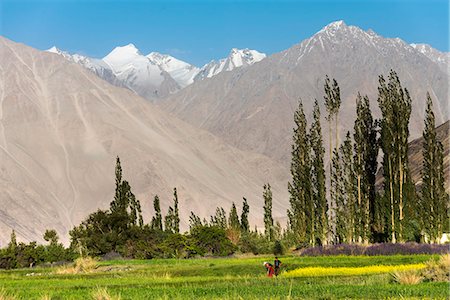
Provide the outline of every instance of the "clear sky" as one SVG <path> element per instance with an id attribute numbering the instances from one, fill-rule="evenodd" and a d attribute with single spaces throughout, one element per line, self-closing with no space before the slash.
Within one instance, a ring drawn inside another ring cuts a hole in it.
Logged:
<path id="1" fill-rule="evenodd" d="M 329 23 L 341 19 L 348 25 L 356 25 L 365 30 L 370 29 L 385 37 L 399 37 L 409 43 L 427 43 L 442 51 L 449 51 L 449 0 L 443 0 L 367 0 L 327 1 L 323 0 L 309 1 L 229 1 L 225 0 L 205 1 L 145 1 L 141 0 L 119 1 L 94 0 L 74 1 L 0 0 L 0 34 L 8 38 L 41 49 L 47 49 L 54 45 L 61 49 L 94 57 L 103 57 L 116 46 L 132 43 L 144 54 L 154 51 L 170 54 L 186 61 L 200 66 L 209 61 L 227 56 L 231 48 L 249 48 L 270 54 L 284 50 L 310 36 Z"/>

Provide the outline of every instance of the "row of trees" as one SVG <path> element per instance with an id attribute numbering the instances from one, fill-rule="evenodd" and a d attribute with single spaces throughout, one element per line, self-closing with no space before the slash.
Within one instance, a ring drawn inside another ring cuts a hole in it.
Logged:
<path id="1" fill-rule="evenodd" d="M 289 222 L 288 229 L 294 237 L 297 243 L 319 244 L 338 243 L 403 242 L 409 240 L 427 240 L 435 243 L 448 228 L 449 197 L 444 188 L 443 147 L 436 137 L 435 122 L 430 95 L 427 93 L 427 104 L 424 128 L 422 185 L 420 195 L 416 194 L 415 184 L 412 182 L 408 159 L 409 122 L 411 113 L 411 99 L 407 89 L 403 88 L 396 73 L 391 70 L 387 82 L 383 76 L 379 76 L 378 102 L 382 115 L 380 121 L 373 118 L 368 97 L 358 94 L 356 100 L 356 118 L 353 129 L 353 133 L 347 132 L 344 141 L 339 144 L 338 125 L 338 118 L 341 99 L 339 86 L 336 80 L 326 77 L 324 86 L 329 134 L 330 164 L 328 201 L 327 199 L 324 160 L 324 150 L 321 131 L 319 105 L 316 99 L 314 104 L 312 124 L 308 130 L 307 121 L 301 101 L 294 117 L 295 125 L 293 136 L 291 171 L 292 179 L 288 186 L 290 197 L 290 208 L 287 213 Z M 375 185 L 378 163 L 377 158 L 380 148 L 382 152 L 383 190 L 377 194 Z M 335 121 L 335 141 L 334 145 L 331 123 Z"/>
<path id="2" fill-rule="evenodd" d="M 424 129 L 422 181 L 420 195 L 416 194 L 415 186 L 411 178 L 408 157 L 409 120 L 411 113 L 411 99 L 407 90 L 403 88 L 396 73 L 391 71 L 387 80 L 379 76 L 378 103 L 382 114 L 379 120 L 373 118 L 368 97 L 358 94 L 356 100 L 356 117 L 352 132 L 347 132 L 343 141 L 339 144 L 338 119 L 341 100 L 339 84 L 326 76 L 324 87 L 324 102 L 327 114 L 330 156 L 328 188 L 324 162 L 325 150 L 322 135 L 320 106 L 316 99 L 312 114 L 312 122 L 309 127 L 301 101 L 294 115 L 295 126 L 293 136 L 291 170 L 292 180 L 288 185 L 290 207 L 287 212 L 288 224 L 284 230 L 279 222 L 275 223 L 272 214 L 272 193 L 270 184 L 264 184 L 262 194 L 264 202 L 264 231 L 251 230 L 249 220 L 250 208 L 247 199 L 243 198 L 241 215 L 233 202 L 228 214 L 223 207 L 216 208 L 215 215 L 202 219 L 192 211 L 189 220 L 189 232 L 180 234 L 179 203 L 177 189 L 173 189 L 173 206 L 169 206 L 167 214 L 163 216 L 158 195 L 153 199 L 154 215 L 148 224 L 144 223 L 140 202 L 134 195 L 128 182 L 122 179 L 121 159 L 117 158 L 115 172 L 115 194 L 108 210 L 99 210 L 89 215 L 81 224 L 70 231 L 71 245 L 67 250 L 59 242 L 55 231 L 47 231 L 44 237 L 49 243 L 46 247 L 35 244 L 16 243 L 14 231 L 8 247 L 0 250 L 0 268 L 12 268 L 39 262 L 52 262 L 86 254 L 96 256 L 116 252 L 126 257 L 141 258 L 164 257 L 189 257 L 197 255 L 228 255 L 236 251 L 258 253 L 282 253 L 285 247 L 322 245 L 342 243 L 399 242 L 422 239 L 436 243 L 443 233 L 449 230 L 449 197 L 444 188 L 443 145 L 437 140 L 431 96 L 428 94 Z M 383 190 L 377 192 L 375 184 L 380 149 L 382 153 Z M 335 125 L 333 135 L 332 128 L 333 120 Z"/>
<path id="3" fill-rule="evenodd" d="M 205 217 L 203 220 L 192 211 L 189 220 L 189 231 L 181 235 L 180 228 L 179 203 L 177 189 L 174 187 L 173 200 L 173 206 L 169 206 L 167 213 L 164 217 L 161 210 L 159 195 L 155 196 L 153 200 L 154 215 L 148 224 L 144 224 L 140 204 L 132 192 L 129 183 L 122 179 L 121 159 L 117 158 L 115 171 L 116 177 L 116 186 L 114 200 L 110 203 L 110 210 L 100 210 L 88 216 L 81 224 L 70 231 L 71 241 L 71 248 L 80 255 L 86 254 L 96 256 L 116 252 L 126 257 L 144 258 L 161 257 L 189 257 L 197 255 L 228 255 L 237 250 L 244 252 L 263 253 L 270 253 L 276 247 L 278 254 L 283 248 L 280 241 L 282 235 L 280 223 L 273 225 L 272 210 L 272 195 L 270 185 L 264 186 L 264 192 L 267 227 L 265 234 L 260 234 L 257 230 L 251 231 L 248 218 L 250 210 L 247 199 L 243 197 L 242 214 L 238 215 L 236 206 L 233 202 L 228 216 L 224 208 L 218 207 L 208 221 Z"/>

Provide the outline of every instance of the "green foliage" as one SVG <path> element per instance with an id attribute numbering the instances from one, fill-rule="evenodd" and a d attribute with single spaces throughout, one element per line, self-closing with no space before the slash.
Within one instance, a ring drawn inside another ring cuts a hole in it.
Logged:
<path id="1" fill-rule="evenodd" d="M 280 240 L 276 240 L 274 243 L 273 248 L 273 254 L 276 255 L 283 255 L 285 251 L 284 252 L 284 248 Z"/>
<path id="2" fill-rule="evenodd" d="M 328 205 L 326 197 L 325 168 L 324 170 L 324 157 L 325 151 L 323 143 L 320 120 L 320 111 L 318 102 L 315 100 L 313 112 L 313 122 L 310 131 L 310 140 L 312 152 L 311 178 L 313 201 L 313 207 L 315 211 L 312 211 L 313 231 L 312 243 L 313 247 L 317 242 L 321 245 L 326 244 L 328 231 Z"/>
<path id="3" fill-rule="evenodd" d="M 390 242 L 404 241 L 405 237 L 404 233 L 405 229 L 405 222 L 410 221 L 412 216 L 406 214 L 408 207 L 413 204 L 412 199 L 414 199 L 414 189 L 411 189 L 411 180 L 408 165 L 408 146 L 409 130 L 408 126 L 411 113 L 411 100 L 408 90 L 403 88 L 396 73 L 391 70 L 389 76 L 387 84 L 382 74 L 379 78 L 378 97 L 379 106 L 382 112 L 380 145 L 383 152 L 384 190 L 385 201 L 389 202 L 390 212 L 390 221 L 387 230 L 391 237 Z M 409 209 L 410 213 L 415 210 Z"/>
<path id="4" fill-rule="evenodd" d="M 164 223 L 165 231 L 172 233 L 179 233 L 180 229 L 179 228 L 180 220 L 179 216 L 178 203 L 178 197 L 176 188 L 174 188 L 174 199 L 173 197 L 174 206 L 172 207 L 170 206 L 168 210 L 167 214 L 164 219 Z"/>
<path id="5" fill-rule="evenodd" d="M 197 227 L 203 226 L 201 219 L 191 211 L 190 217 L 189 220 L 190 231 Z"/>
<path id="6" fill-rule="evenodd" d="M 153 205 L 155 213 L 155 216 L 152 217 L 151 226 L 152 229 L 162 231 L 163 229 L 162 221 L 162 217 L 160 205 L 160 201 L 158 196 L 157 194 L 154 198 Z"/>
<path id="7" fill-rule="evenodd" d="M 249 221 L 248 220 L 249 210 L 250 208 L 247 202 L 247 200 L 244 196 L 243 201 L 243 205 L 241 217 L 241 228 L 243 232 L 248 232 L 250 229 Z"/>
<path id="8" fill-rule="evenodd" d="M 231 208 L 228 221 L 229 221 L 228 224 L 230 228 L 235 230 L 239 230 L 241 226 L 240 224 L 239 217 L 237 213 L 237 210 L 235 205 L 233 201 L 232 206 L 232 208 Z"/>
<path id="9" fill-rule="evenodd" d="M 430 256 L 417 255 L 407 256 L 386 256 L 368 257 L 360 256 L 346 257 L 338 256 L 316 257 L 284 256 L 279 258 L 283 262 L 281 275 L 275 279 L 265 278 L 265 270 L 262 266 L 263 261 L 273 262 L 273 255 L 253 257 L 229 257 L 209 259 L 165 259 L 100 261 L 93 273 L 55 274 L 56 268 L 39 268 L 32 270 L 0 271 L 0 295 L 14 295 L 16 299 L 43 299 L 43 294 L 52 299 L 92 299 L 93 292 L 103 288 L 111 295 L 120 295 L 121 299 L 280 299 L 320 299 L 350 299 L 369 295 L 374 299 L 448 299 L 448 283 L 426 282 L 411 286 L 392 283 L 388 273 L 367 275 L 299 277 L 294 280 L 285 276 L 283 272 L 300 268 L 317 267 L 327 268 L 332 267 L 340 267 L 357 268 L 365 266 L 415 264 L 429 260 Z M 43 275 L 24 276 L 32 272 Z"/>
<path id="10" fill-rule="evenodd" d="M 227 227 L 227 223 L 228 223 L 225 210 L 221 207 L 217 207 L 214 216 L 211 216 L 211 219 L 210 224 L 213 226 L 217 226 L 225 230 Z"/>
<path id="11" fill-rule="evenodd" d="M 299 106 L 294 115 L 295 128 L 294 128 L 292 149 L 291 156 L 291 169 L 292 181 L 288 183 L 288 188 L 290 196 L 290 207 L 288 212 L 289 230 L 293 233 L 296 242 L 311 240 L 311 233 L 313 228 L 311 214 L 312 210 L 311 177 L 310 148 L 309 138 L 307 134 L 307 123 L 302 104 L 300 101 Z"/>
<path id="12" fill-rule="evenodd" d="M 428 92 L 427 94 L 427 105 L 425 114 L 425 127 L 423 133 L 423 158 L 422 183 L 420 207 L 422 222 L 422 226 L 427 239 L 431 242 L 437 242 L 448 227 L 449 219 L 448 221 L 449 210 L 448 212 L 449 195 L 446 193 L 444 185 L 445 181 L 444 175 L 443 156 L 443 146 L 441 142 L 437 140 L 435 125 L 435 117 L 433 111 L 433 102 Z"/>
<path id="13" fill-rule="evenodd" d="M 274 233 L 272 211 L 272 195 L 271 188 L 270 184 L 265 184 L 263 188 L 264 188 L 263 196 L 264 200 L 264 215 L 265 235 L 268 240 L 271 241 L 274 239 Z"/>
<path id="14" fill-rule="evenodd" d="M 367 96 L 362 97 L 359 93 L 356 101 L 357 105 L 356 112 L 357 116 L 355 121 L 353 139 L 354 137 L 354 169 L 356 180 L 354 183 L 355 198 L 355 215 L 354 219 L 355 241 L 363 241 L 367 244 L 371 238 L 371 232 L 373 228 L 371 225 L 375 223 L 375 219 L 379 220 L 383 216 L 376 217 L 376 207 L 375 182 L 377 167 L 378 146 L 377 137 L 377 125 L 372 116 L 370 108 L 369 99 Z M 378 211 L 379 214 L 384 211 Z"/>
<path id="15" fill-rule="evenodd" d="M 197 254 L 202 255 L 202 256 L 207 254 L 215 256 L 226 256 L 231 254 L 235 252 L 236 248 L 227 237 L 225 231 L 221 228 L 217 226 L 201 226 L 193 229 L 189 236 L 190 244 Z"/>

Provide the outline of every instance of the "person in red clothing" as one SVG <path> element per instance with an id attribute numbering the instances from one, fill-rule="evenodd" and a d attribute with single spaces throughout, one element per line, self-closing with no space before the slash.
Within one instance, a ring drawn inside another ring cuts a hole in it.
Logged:
<path id="1" fill-rule="evenodd" d="M 274 273 L 275 272 L 273 267 L 272 264 L 268 263 L 269 262 L 264 262 L 263 264 L 267 270 L 267 276 L 269 277 L 273 277 Z"/>

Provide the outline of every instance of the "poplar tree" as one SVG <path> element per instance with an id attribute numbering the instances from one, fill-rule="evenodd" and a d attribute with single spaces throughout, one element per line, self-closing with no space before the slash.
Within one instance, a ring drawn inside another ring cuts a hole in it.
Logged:
<path id="1" fill-rule="evenodd" d="M 140 203 L 132 192 L 131 187 L 127 181 L 122 179 L 122 170 L 119 156 L 116 160 L 115 175 L 116 175 L 115 182 L 116 187 L 115 190 L 115 195 L 113 200 L 110 204 L 111 219 L 112 221 L 113 227 L 117 234 L 124 238 L 124 233 L 128 230 L 131 225 L 143 227 L 143 221 L 141 207 Z"/>
<path id="2" fill-rule="evenodd" d="M 217 207 L 214 216 L 211 216 L 211 225 L 221 227 L 219 228 L 226 229 L 227 227 L 227 219 L 225 210 L 221 207 Z"/>
<path id="3" fill-rule="evenodd" d="M 175 233 L 179 233 L 180 231 L 180 221 L 178 203 L 178 199 L 177 190 L 178 189 L 174 188 L 174 210 L 173 225 L 173 229 Z"/>
<path id="4" fill-rule="evenodd" d="M 333 232 L 333 238 L 334 243 L 340 243 L 344 242 L 345 238 L 346 226 L 347 222 L 345 214 L 346 214 L 344 196 L 344 189 L 342 177 L 343 177 L 342 166 L 341 162 L 340 151 L 335 149 L 333 152 L 332 162 L 331 163 L 332 167 L 331 176 L 331 188 L 333 191 L 332 197 L 331 199 L 334 204 L 333 208 L 333 214 L 335 217 L 335 226 Z"/>
<path id="5" fill-rule="evenodd" d="M 428 92 L 427 95 L 427 103 L 425 119 L 425 127 L 423 133 L 423 161 L 422 178 L 421 201 L 421 212 L 424 230 L 431 243 L 435 243 L 439 241 L 444 229 L 448 229 L 448 195 L 445 191 L 444 183 L 443 152 L 443 146 L 441 142 L 437 140 L 435 125 L 435 117 L 433 111 L 433 102 Z"/>
<path id="6" fill-rule="evenodd" d="M 263 188 L 264 188 L 263 196 L 264 200 L 264 216 L 265 234 L 266 238 L 272 241 L 274 237 L 274 231 L 273 226 L 274 224 L 272 214 L 272 195 L 271 188 L 270 184 L 265 184 Z"/>
<path id="7" fill-rule="evenodd" d="M 174 233 L 176 232 L 174 226 L 174 209 L 170 206 L 169 205 L 168 211 L 164 219 L 164 227 L 165 231 L 170 233 Z"/>
<path id="8" fill-rule="evenodd" d="M 159 230 L 161 231 L 163 230 L 162 225 L 162 217 L 160 205 L 160 201 L 158 196 L 157 194 L 154 198 L 153 205 L 155 213 L 155 215 L 152 219 L 151 224 L 151 228 L 155 230 Z"/>
<path id="9" fill-rule="evenodd" d="M 356 119 L 354 125 L 354 167 L 357 181 L 356 186 L 356 197 L 357 201 L 356 210 L 356 231 L 359 242 L 368 243 L 371 235 L 371 227 L 373 223 L 375 211 L 375 182 L 377 167 L 377 157 L 378 153 L 377 132 L 376 123 L 373 119 L 370 108 L 369 99 L 367 96 L 362 97 L 359 92 L 356 101 Z"/>
<path id="10" fill-rule="evenodd" d="M 329 148 L 330 170 L 330 200 L 336 197 L 332 195 L 336 192 L 331 189 L 332 158 L 333 156 L 333 151 L 338 149 L 338 115 L 341 103 L 340 89 L 337 81 L 333 78 L 332 83 L 330 79 L 326 74 L 324 88 L 325 94 L 324 98 L 325 102 L 325 106 L 327 111 L 327 119 L 329 127 Z M 329 225 L 332 233 L 335 232 L 335 220 L 331 221 L 336 217 L 333 215 L 333 211 L 336 211 L 336 203 L 330 202 L 331 212 L 329 216 Z M 335 123 L 335 146 L 333 150 L 332 142 L 332 136 L 331 123 L 334 117 Z"/>
<path id="11" fill-rule="evenodd" d="M 247 232 L 250 230 L 248 218 L 249 212 L 249 206 L 246 198 L 244 196 L 243 198 L 243 207 L 241 217 L 241 228 L 243 232 Z"/>
<path id="12" fill-rule="evenodd" d="M 229 227 L 232 229 L 236 230 L 240 229 L 240 225 L 239 218 L 238 216 L 236 207 L 234 202 L 233 201 L 229 216 Z"/>
<path id="13" fill-rule="evenodd" d="M 355 178 L 353 158 L 353 147 L 350 132 L 347 132 L 346 138 L 340 148 L 340 153 L 342 164 L 342 179 L 343 183 L 342 185 L 343 197 L 342 195 L 343 203 L 343 210 L 341 214 L 344 221 L 342 228 L 342 241 L 346 243 L 350 243 L 354 242 L 355 220 Z"/>
<path id="14" fill-rule="evenodd" d="M 320 119 L 320 109 L 317 100 L 315 100 L 313 112 L 313 123 L 311 124 L 310 135 L 310 141 L 312 152 L 311 174 L 313 205 L 315 210 L 313 218 L 314 224 L 310 227 L 314 230 L 316 239 L 323 245 L 327 243 L 328 223 L 328 219 L 327 215 L 328 209 L 328 205 L 326 197 L 326 186 L 325 179 L 324 158 L 325 148 L 324 150 Z M 313 245 L 316 243 L 313 239 Z"/>
<path id="15" fill-rule="evenodd" d="M 200 217 L 196 215 L 192 210 L 189 219 L 189 224 L 191 233 L 195 228 L 197 228 L 202 227 L 203 225 Z"/>
<path id="16" fill-rule="evenodd" d="M 302 102 L 299 102 L 299 106 L 294 115 L 295 128 L 294 128 L 292 149 L 291 156 L 291 169 L 292 181 L 288 183 L 288 189 L 290 196 L 290 208 L 288 212 L 289 227 L 294 235 L 296 242 L 305 242 L 310 239 L 311 224 L 309 215 L 310 211 L 309 204 L 311 200 L 311 175 L 310 152 L 310 147 L 307 132 L 307 123 L 303 108 Z"/>
<path id="17" fill-rule="evenodd" d="M 383 152 L 383 162 L 385 193 L 390 205 L 390 217 L 389 232 L 391 235 L 391 242 L 404 242 L 405 216 L 405 208 L 414 203 L 414 191 L 409 172 L 408 165 L 408 144 L 409 130 L 408 126 L 411 113 L 411 100 L 408 90 L 403 88 L 396 73 L 391 69 L 387 83 L 381 74 L 379 78 L 379 91 L 378 100 L 379 106 L 382 112 L 381 127 L 381 145 Z"/>

